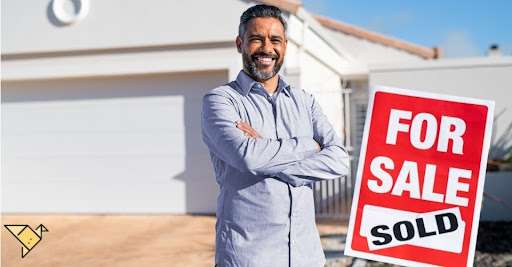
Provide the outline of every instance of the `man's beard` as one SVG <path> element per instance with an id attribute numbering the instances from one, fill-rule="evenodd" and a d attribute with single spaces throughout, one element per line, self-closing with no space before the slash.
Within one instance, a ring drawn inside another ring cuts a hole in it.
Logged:
<path id="1" fill-rule="evenodd" d="M 275 76 L 279 71 L 283 63 L 283 61 L 279 62 L 280 57 L 274 54 L 257 53 L 250 55 L 243 53 L 242 57 L 243 61 L 244 68 L 248 73 L 251 77 L 257 81 L 264 81 L 269 79 Z M 252 57 L 256 55 L 263 55 L 270 56 L 276 59 L 273 67 L 271 71 L 259 71 L 255 61 Z"/>

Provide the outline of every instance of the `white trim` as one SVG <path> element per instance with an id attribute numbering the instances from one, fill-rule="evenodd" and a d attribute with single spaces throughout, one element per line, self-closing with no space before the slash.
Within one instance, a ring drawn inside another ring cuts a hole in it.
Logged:
<path id="1" fill-rule="evenodd" d="M 66 55 L 46 57 L 31 57 L 19 59 L 8 59 L 2 61 L 2 81 L 12 81 L 42 79 L 51 79 L 85 77 L 109 76 L 160 73 L 200 71 L 229 70 L 236 63 L 239 56 L 233 47 L 220 47 L 218 48 L 183 49 L 167 50 L 148 50 L 123 53 L 115 52 L 109 53 Z M 199 60 L 206 58 L 209 60 Z"/>
<path id="2" fill-rule="evenodd" d="M 452 59 L 441 59 L 433 61 L 408 61 L 388 63 L 384 63 L 370 64 L 369 69 L 371 73 L 383 72 L 419 70 L 436 69 L 450 69 L 465 68 L 488 67 L 508 66 L 512 66 L 512 56 L 501 56 L 499 57 L 482 57 L 474 58 Z"/>
<path id="3" fill-rule="evenodd" d="M 311 29 L 313 33 L 317 34 L 321 40 L 325 42 L 329 47 L 339 55 L 347 60 L 356 62 L 356 59 L 350 54 L 346 51 L 339 49 L 338 42 L 327 33 L 326 28 L 319 23 L 307 10 L 302 7 L 300 7 L 298 11 L 296 16 L 301 19 L 302 19 L 303 23 L 307 25 Z"/>
<path id="4" fill-rule="evenodd" d="M 326 31 L 323 26 L 319 24 L 317 20 L 312 17 L 305 9 L 301 8 L 300 7 L 296 15 L 291 14 L 289 19 L 288 40 L 299 47 L 301 51 L 309 55 L 315 59 L 330 70 L 346 79 L 353 77 L 368 77 L 369 72 L 366 65 L 356 60 L 355 58 L 345 51 L 340 50 L 333 39 Z M 312 34 L 319 38 L 336 56 L 335 63 L 332 62 L 333 60 L 329 58 L 324 58 L 323 53 L 319 53 L 319 49 L 315 49 L 305 43 L 305 36 L 308 30 Z M 292 16 L 296 18 L 300 22 L 300 26 L 294 23 Z M 300 27 L 300 30 L 295 30 L 291 28 L 294 27 Z M 300 36 L 295 35 L 300 31 Z"/>
<path id="5" fill-rule="evenodd" d="M 467 266 L 473 266 L 474 256 L 482 201 L 483 189 L 485 182 L 486 165 L 489 150 L 492 131 L 494 111 L 494 101 L 448 95 L 417 91 L 376 85 L 371 87 L 370 92 L 363 137 L 356 178 L 356 184 L 354 192 L 345 249 L 344 252 L 347 256 L 359 257 L 396 264 L 415 266 L 433 266 L 424 263 L 394 258 L 386 256 L 377 255 L 359 251 L 352 250 L 352 242 L 355 222 L 362 180 L 362 170 L 366 156 L 368 136 L 371 123 L 374 100 L 376 92 L 380 92 L 397 93 L 403 95 L 429 98 L 433 99 L 467 103 L 481 105 L 488 107 L 487 114 L 486 127 L 484 135 L 477 189 L 470 238 L 470 243 L 468 247 L 468 251 Z"/>
<path id="6" fill-rule="evenodd" d="M 357 62 L 348 62 L 345 64 L 341 64 L 337 65 L 328 63 L 324 60 L 323 60 L 321 55 L 315 51 L 310 49 L 306 46 L 304 46 L 303 52 L 309 55 L 315 59 L 323 65 L 335 73 L 347 79 L 355 78 L 360 79 L 367 79 L 369 72 L 367 68 L 364 65 Z M 299 47 L 302 46 L 302 43 L 292 36 L 288 36 L 288 40 Z M 342 61 L 341 56 L 339 61 Z"/>

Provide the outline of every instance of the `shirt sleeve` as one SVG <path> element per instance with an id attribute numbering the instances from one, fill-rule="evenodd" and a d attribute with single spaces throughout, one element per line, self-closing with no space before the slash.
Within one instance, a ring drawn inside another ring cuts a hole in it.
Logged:
<path id="1" fill-rule="evenodd" d="M 294 162 L 301 160 L 313 154 L 317 151 L 317 144 L 313 138 L 309 137 L 296 137 L 288 139 L 281 139 L 275 140 L 264 138 L 252 138 L 245 136 L 241 130 L 236 127 L 235 122 L 241 120 L 241 118 L 229 96 L 221 91 L 212 91 L 203 97 L 202 124 L 202 132 L 203 140 L 210 150 L 214 154 L 229 165 L 243 172 L 249 172 L 255 175 L 267 175 L 272 176 L 281 171 Z"/>
<path id="2" fill-rule="evenodd" d="M 316 181 L 339 178 L 348 175 L 350 170 L 349 157 L 342 143 L 341 139 L 336 133 L 327 118 L 322 111 L 321 107 L 311 94 L 305 93 L 309 98 L 309 103 L 311 103 L 312 121 L 314 134 L 314 138 L 322 147 L 321 151 L 301 160 L 289 165 L 281 172 L 275 175 L 277 178 L 286 181 L 295 186 L 299 186 Z"/>

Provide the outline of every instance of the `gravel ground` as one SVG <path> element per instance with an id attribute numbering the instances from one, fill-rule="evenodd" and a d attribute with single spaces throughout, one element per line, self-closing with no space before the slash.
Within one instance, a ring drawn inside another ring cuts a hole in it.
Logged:
<path id="1" fill-rule="evenodd" d="M 477 263 L 477 266 L 503 266 L 512 267 L 512 222 L 482 222 L 480 224 L 476 248 L 477 250 L 475 262 Z"/>
<path id="2" fill-rule="evenodd" d="M 479 227 L 474 265 L 485 267 L 512 267 L 512 222 L 481 222 Z M 321 237 L 327 259 L 326 267 L 343 267 L 347 266 L 356 267 L 372 267 L 397 266 L 394 265 L 342 256 L 343 254 L 338 251 L 344 249 L 345 236 L 342 234 L 331 235 L 325 234 Z"/>

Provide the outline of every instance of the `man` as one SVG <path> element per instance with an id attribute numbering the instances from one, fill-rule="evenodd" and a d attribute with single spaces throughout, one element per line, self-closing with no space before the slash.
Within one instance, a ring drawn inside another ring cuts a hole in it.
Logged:
<path id="1" fill-rule="evenodd" d="M 243 58 L 243 67 L 235 81 L 210 91 L 203 97 L 202 130 L 203 141 L 208 146 L 220 192 L 217 201 L 216 246 L 216 265 L 221 267 L 234 266 L 306 266 L 324 266 L 325 260 L 315 222 L 312 182 L 320 180 L 338 178 L 348 173 L 348 157 L 339 138 L 311 94 L 289 86 L 278 73 L 283 63 L 287 44 L 286 33 L 286 22 L 278 8 L 266 5 L 256 5 L 242 13 L 236 45 Z"/>

